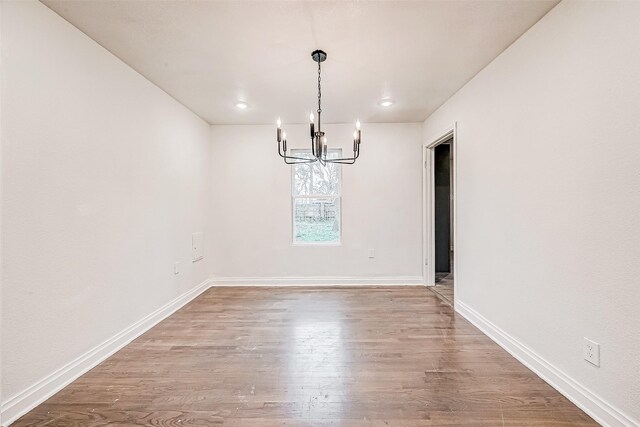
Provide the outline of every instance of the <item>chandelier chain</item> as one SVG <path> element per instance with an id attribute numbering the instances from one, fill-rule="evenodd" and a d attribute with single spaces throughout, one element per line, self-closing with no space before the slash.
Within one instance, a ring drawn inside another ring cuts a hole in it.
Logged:
<path id="1" fill-rule="evenodd" d="M 321 109 L 321 64 L 319 60 L 318 63 L 318 111 L 317 109 L 318 114 L 320 114 L 322 110 Z"/>

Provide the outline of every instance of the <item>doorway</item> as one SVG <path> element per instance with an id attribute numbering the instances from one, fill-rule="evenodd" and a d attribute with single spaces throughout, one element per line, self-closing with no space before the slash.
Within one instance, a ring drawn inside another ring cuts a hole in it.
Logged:
<path id="1" fill-rule="evenodd" d="M 425 266 L 424 270 L 425 284 L 446 304 L 453 306 L 455 299 L 455 169 L 455 125 L 437 139 L 430 144 L 424 146 L 425 167 L 424 180 L 425 213 L 424 218 L 424 238 Z"/>

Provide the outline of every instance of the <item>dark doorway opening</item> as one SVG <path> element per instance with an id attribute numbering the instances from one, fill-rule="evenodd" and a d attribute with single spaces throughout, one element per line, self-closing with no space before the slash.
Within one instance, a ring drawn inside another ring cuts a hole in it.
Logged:
<path id="1" fill-rule="evenodd" d="M 452 176 L 453 168 L 453 152 L 452 147 L 453 139 L 438 145 L 434 148 L 434 226 L 435 248 L 435 291 L 449 303 L 453 305 L 453 280 L 453 217 L 453 196 L 452 192 L 453 186 Z"/>

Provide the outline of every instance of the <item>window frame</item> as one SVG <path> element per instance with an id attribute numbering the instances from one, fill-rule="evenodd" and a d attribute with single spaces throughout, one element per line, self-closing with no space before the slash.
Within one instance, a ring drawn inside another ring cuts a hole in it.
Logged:
<path id="1" fill-rule="evenodd" d="M 342 231 L 343 227 L 342 220 L 342 164 L 335 164 L 338 168 L 338 195 L 295 195 L 295 185 L 296 181 L 295 169 L 296 165 L 291 165 L 290 209 L 291 219 L 291 246 L 342 246 Z M 295 240 L 296 233 L 295 212 L 295 203 L 296 199 L 339 199 L 339 216 L 338 214 L 339 227 L 338 240 L 326 242 L 301 242 Z M 312 154 L 310 149 L 291 149 L 291 155 Z M 327 149 L 329 153 L 336 153 L 339 159 L 342 155 L 342 148 Z M 309 166 L 313 167 L 313 163 Z"/>

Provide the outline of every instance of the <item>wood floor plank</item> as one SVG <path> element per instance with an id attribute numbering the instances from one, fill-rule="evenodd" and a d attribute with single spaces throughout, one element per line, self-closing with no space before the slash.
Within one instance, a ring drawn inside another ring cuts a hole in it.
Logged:
<path id="1" fill-rule="evenodd" d="M 14 426 L 82 427 L 107 426 L 407 426 L 593 426 L 598 424 L 480 332 L 427 289 L 416 287 L 303 288 L 215 288 L 211 289 L 17 421 Z"/>

